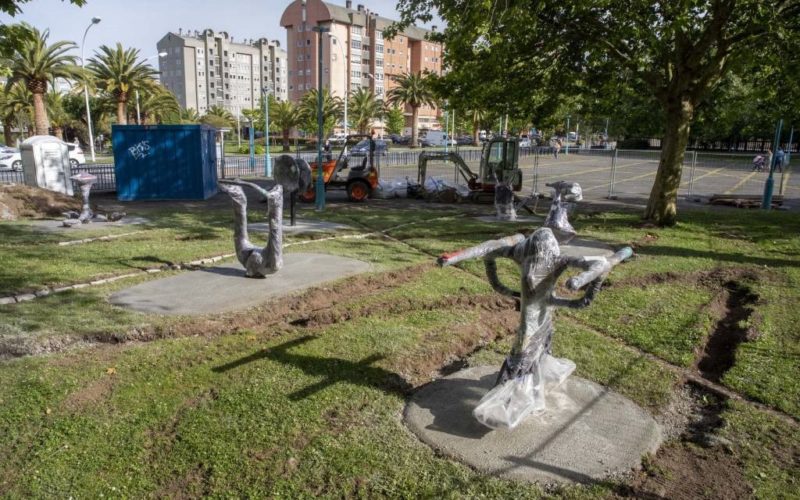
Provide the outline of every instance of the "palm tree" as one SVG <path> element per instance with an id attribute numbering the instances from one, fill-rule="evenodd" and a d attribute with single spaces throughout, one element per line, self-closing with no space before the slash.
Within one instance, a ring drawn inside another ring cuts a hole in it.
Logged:
<path id="1" fill-rule="evenodd" d="M 231 127 L 235 120 L 232 114 L 227 110 L 221 106 L 216 105 L 209 108 L 205 115 L 199 120 L 203 123 L 218 128 L 227 128 Z"/>
<path id="2" fill-rule="evenodd" d="M 270 122 L 282 131 L 282 144 L 284 153 L 290 151 L 290 146 L 289 141 L 291 129 L 297 126 L 300 122 L 300 115 L 296 106 L 289 101 L 272 101 L 270 104 Z"/>
<path id="3" fill-rule="evenodd" d="M 419 108 L 424 105 L 434 106 L 435 100 L 427 76 L 420 74 L 405 73 L 401 75 L 393 77 L 398 86 L 390 90 L 387 95 L 390 102 L 396 105 L 401 105 L 410 107 L 412 112 L 412 130 L 411 147 L 417 146 L 417 140 L 418 116 Z"/>
<path id="4" fill-rule="evenodd" d="M 48 46 L 49 30 L 41 31 L 22 22 L 21 27 L 28 31 L 28 35 L 23 37 L 14 47 L 9 69 L 11 74 L 7 82 L 7 89 L 17 82 L 23 82 L 32 95 L 34 121 L 36 134 L 41 135 L 47 135 L 49 127 L 45 98 L 49 82 L 59 78 L 79 78 L 83 74 L 81 70 L 76 64 L 76 57 L 66 53 L 77 47 L 73 42 L 59 41 Z"/>
<path id="5" fill-rule="evenodd" d="M 349 104 L 349 116 L 355 124 L 359 134 L 366 134 L 374 118 L 379 118 L 383 112 L 383 105 L 382 101 L 376 99 L 374 94 L 371 90 L 362 87 L 351 94 Z"/>
<path id="6" fill-rule="evenodd" d="M 63 97 L 61 93 L 56 88 L 51 88 L 46 95 L 46 106 L 52 127 L 53 131 L 53 135 L 62 140 L 64 140 L 64 128 L 68 126 L 71 122 L 71 118 L 64 108 Z"/>
<path id="7" fill-rule="evenodd" d="M 306 132 L 315 135 L 318 128 L 317 120 L 318 94 L 317 89 L 312 89 L 302 97 L 298 107 L 298 111 L 300 116 L 300 125 Z M 330 135 L 339 119 L 343 109 L 343 102 L 341 98 L 332 95 L 329 89 L 323 89 L 323 104 L 322 108 L 323 124 L 323 136 L 326 137 Z"/>
<path id="8" fill-rule="evenodd" d="M 117 124 L 127 125 L 127 101 L 134 90 L 147 91 L 153 88 L 156 84 L 153 78 L 158 72 L 144 61 L 138 61 L 138 49 L 129 48 L 124 50 L 121 44 L 117 43 L 115 48 L 101 46 L 99 50 L 89 62 L 88 67 L 94 77 L 97 88 L 113 96 L 117 106 Z"/>
<path id="9" fill-rule="evenodd" d="M 481 123 L 484 122 L 487 116 L 487 112 L 483 109 L 473 108 L 475 109 L 468 110 L 467 114 L 471 121 L 472 126 L 473 140 L 473 145 L 478 146 L 480 143 L 480 133 Z"/>
<path id="10" fill-rule="evenodd" d="M 140 96 L 140 107 L 142 120 L 142 124 L 155 123 L 162 123 L 169 117 L 180 113 L 180 106 L 175 96 L 167 89 L 159 85 L 152 88 Z"/>
<path id="11" fill-rule="evenodd" d="M 5 89 L 0 112 L 3 116 L 4 128 L 4 133 L 6 145 L 12 145 L 11 130 L 15 124 L 22 131 L 32 122 L 31 118 L 33 115 L 32 94 L 22 82 L 18 82 L 9 88 Z"/>

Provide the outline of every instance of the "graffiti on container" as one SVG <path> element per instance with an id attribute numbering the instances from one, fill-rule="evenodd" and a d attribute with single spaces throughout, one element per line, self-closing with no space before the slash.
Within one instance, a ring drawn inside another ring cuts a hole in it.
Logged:
<path id="1" fill-rule="evenodd" d="M 140 160 L 150 155 L 150 150 L 149 141 L 144 140 L 137 144 L 128 148 L 128 150 L 132 157 L 136 160 Z"/>

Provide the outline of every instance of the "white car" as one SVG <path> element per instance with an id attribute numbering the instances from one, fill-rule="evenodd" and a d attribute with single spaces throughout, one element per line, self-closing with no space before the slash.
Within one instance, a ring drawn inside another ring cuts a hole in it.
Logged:
<path id="1" fill-rule="evenodd" d="M 0 171 L 22 171 L 21 155 L 19 150 L 15 148 L 0 148 Z M 80 146 L 72 143 L 65 143 L 69 151 L 70 165 L 73 169 L 86 162 L 84 154 Z"/>

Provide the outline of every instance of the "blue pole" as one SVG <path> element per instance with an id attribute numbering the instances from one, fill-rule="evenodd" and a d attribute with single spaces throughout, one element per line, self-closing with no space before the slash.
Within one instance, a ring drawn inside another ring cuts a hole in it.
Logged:
<path id="1" fill-rule="evenodd" d="M 322 152 L 324 129 L 323 112 L 323 60 L 322 56 L 323 52 L 323 34 L 329 32 L 329 28 L 321 26 L 317 26 L 311 29 L 318 33 L 318 64 L 317 73 L 318 79 L 317 91 L 318 95 L 317 106 L 317 123 L 318 127 L 317 160 L 316 199 L 316 211 L 323 211 L 325 207 L 325 197 L 323 158 Z"/>
<path id="2" fill-rule="evenodd" d="M 269 88 L 265 86 L 264 90 L 265 108 L 265 146 L 266 150 L 265 155 L 265 177 L 271 177 L 272 173 L 271 159 L 270 152 L 269 129 Z"/>
<path id="3" fill-rule="evenodd" d="M 765 185 L 761 208 L 767 210 L 771 210 L 772 199 L 774 188 L 774 183 L 773 174 L 777 159 L 777 150 L 779 146 L 780 136 L 783 122 L 782 118 L 777 125 L 775 136 L 773 150 L 772 160 L 769 167 L 769 175 L 765 183 Z"/>
<path id="4" fill-rule="evenodd" d="M 250 162 L 250 166 L 251 170 L 255 170 L 255 159 L 254 128 L 254 124 L 252 119 L 249 124 L 249 142 Z"/>

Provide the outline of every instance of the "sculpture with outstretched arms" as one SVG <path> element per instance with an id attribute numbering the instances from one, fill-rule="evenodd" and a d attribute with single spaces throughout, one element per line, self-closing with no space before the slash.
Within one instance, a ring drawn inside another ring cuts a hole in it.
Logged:
<path id="1" fill-rule="evenodd" d="M 550 388 L 560 385 L 576 368 L 572 361 L 551 356 L 551 344 L 554 332 L 553 321 L 553 308 L 558 307 L 582 308 L 590 305 L 612 268 L 632 255 L 632 251 L 628 246 L 609 257 L 574 257 L 561 255 L 559 244 L 550 228 L 541 228 L 527 237 L 519 234 L 496 240 L 490 240 L 473 247 L 441 256 L 437 262 L 443 267 L 469 259 L 483 258 L 487 276 L 494 290 L 504 295 L 519 298 L 521 319 L 511 352 L 503 363 L 494 388 L 483 398 L 474 412 L 476 418 L 487 426 L 513 428 L 528 415 L 545 409 L 545 394 Z M 520 291 L 513 290 L 499 280 L 496 260 L 507 257 L 517 263 L 521 270 Z M 555 289 L 559 277 L 570 268 L 581 269 L 581 273 L 566 281 L 567 288 L 574 291 L 584 289 L 584 295 L 575 299 L 557 296 Z"/>
<path id="2" fill-rule="evenodd" d="M 560 181 L 552 183 L 547 183 L 546 186 L 553 189 L 552 201 L 548 215 L 543 226 L 552 229 L 559 243 L 564 244 L 569 242 L 576 236 L 576 232 L 570 223 L 568 219 L 569 212 L 574 203 L 582 200 L 582 190 L 579 184 L 575 182 Z"/>

